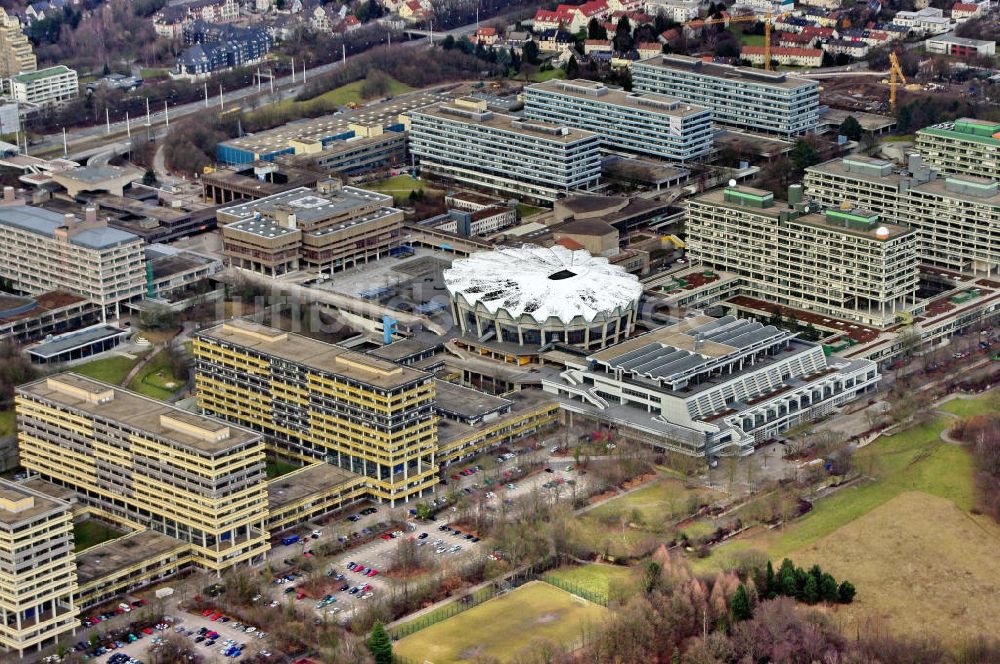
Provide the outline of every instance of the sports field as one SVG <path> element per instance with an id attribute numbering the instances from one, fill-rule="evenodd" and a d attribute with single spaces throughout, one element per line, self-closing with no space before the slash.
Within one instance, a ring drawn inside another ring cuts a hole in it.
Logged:
<path id="1" fill-rule="evenodd" d="M 588 564 L 586 565 L 562 567 L 546 574 L 546 580 L 551 577 L 568 585 L 569 590 L 578 588 L 585 592 L 604 597 L 617 599 L 631 590 L 637 577 L 634 568 L 607 564 Z"/>
<path id="2" fill-rule="evenodd" d="M 401 639 L 394 645 L 394 653 L 410 661 L 418 663 L 446 664 L 452 662 L 473 662 L 480 657 L 491 657 L 509 662 L 520 650 L 529 648 L 535 639 L 545 639 L 570 646 L 580 640 L 585 629 L 590 625 L 600 623 L 608 610 L 543 582 L 533 581 L 506 595 L 489 601 L 453 617 Z"/>

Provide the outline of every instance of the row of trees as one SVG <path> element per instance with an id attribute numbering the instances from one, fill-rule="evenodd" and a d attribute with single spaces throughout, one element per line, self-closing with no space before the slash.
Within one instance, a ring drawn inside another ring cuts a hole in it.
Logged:
<path id="1" fill-rule="evenodd" d="M 977 509 L 990 516 L 996 521 L 1000 523 L 1000 416 L 989 414 L 974 416 L 961 421 L 954 425 L 951 430 L 951 435 L 965 443 L 973 456 L 976 472 L 975 478 L 977 489 Z"/>
<path id="2" fill-rule="evenodd" d="M 808 571 L 800 567 L 796 567 L 790 559 L 785 558 L 776 574 L 769 560 L 760 585 L 762 596 L 771 599 L 781 596 L 786 596 L 811 605 L 821 602 L 848 604 L 852 602 L 856 593 L 854 586 L 846 580 L 838 584 L 836 578 L 831 574 L 823 571 L 819 565 L 814 565 Z"/>

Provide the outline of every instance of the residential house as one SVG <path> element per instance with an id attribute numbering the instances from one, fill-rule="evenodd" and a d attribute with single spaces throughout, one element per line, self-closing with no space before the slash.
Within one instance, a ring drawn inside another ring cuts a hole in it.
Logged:
<path id="1" fill-rule="evenodd" d="M 251 64 L 262 60 L 272 47 L 273 41 L 271 34 L 267 30 L 253 28 L 249 29 L 230 26 L 213 26 L 224 30 L 208 31 L 185 30 L 185 38 L 191 38 L 194 45 L 184 51 L 178 58 L 176 68 L 177 74 L 193 78 L 203 77 L 215 72 Z M 218 40 L 209 40 L 209 36 L 218 36 Z"/>
<path id="2" fill-rule="evenodd" d="M 571 49 L 575 42 L 572 35 L 564 30 L 547 30 L 538 36 L 537 43 L 540 51 L 559 52 Z"/>
<path id="3" fill-rule="evenodd" d="M 806 67 L 820 67 L 822 63 L 823 49 L 777 46 L 770 48 L 770 57 L 780 65 Z M 741 58 L 755 65 L 765 65 L 765 46 L 744 46 L 741 50 Z"/>
<path id="4" fill-rule="evenodd" d="M 952 20 L 958 22 L 962 22 L 971 18 L 976 18 L 983 15 L 983 5 L 972 3 L 959 2 L 952 6 L 951 15 Z"/>
<path id="5" fill-rule="evenodd" d="M 611 54 L 613 47 L 611 40 L 588 39 L 584 41 L 584 54 L 589 56 L 595 53 L 606 53 Z"/>
<path id="6" fill-rule="evenodd" d="M 498 30 L 494 27 L 482 27 L 476 30 L 474 37 L 474 43 L 481 44 L 485 46 L 492 46 L 496 44 L 499 38 Z"/>
<path id="7" fill-rule="evenodd" d="M 843 53 L 852 58 L 858 59 L 863 58 L 867 55 L 870 49 L 869 45 L 863 41 L 859 41 L 842 39 L 835 39 L 825 42 L 822 46 L 822 50 L 834 55 Z"/>
<path id="8" fill-rule="evenodd" d="M 636 45 L 636 50 L 639 60 L 654 57 L 662 53 L 662 45 L 657 42 L 644 42 Z"/>
<path id="9" fill-rule="evenodd" d="M 778 45 L 782 47 L 797 48 L 811 48 L 816 44 L 817 37 L 800 33 L 788 32 L 782 32 L 778 34 Z"/>
<path id="10" fill-rule="evenodd" d="M 698 17 L 703 4 L 701 0 L 647 0 L 644 6 L 644 11 L 648 14 L 654 16 L 662 13 L 667 18 L 681 24 L 685 23 Z"/>

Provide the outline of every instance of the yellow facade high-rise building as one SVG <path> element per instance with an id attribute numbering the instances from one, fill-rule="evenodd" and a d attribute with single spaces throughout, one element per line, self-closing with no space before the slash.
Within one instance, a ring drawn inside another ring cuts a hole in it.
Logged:
<path id="1" fill-rule="evenodd" d="M 199 407 L 206 413 L 264 433 L 286 455 L 304 460 L 321 460 L 364 476 L 370 495 L 393 504 L 429 490 L 437 483 L 437 417 L 435 413 L 435 382 L 431 374 L 298 335 L 236 319 L 199 333 L 193 347 L 197 366 L 196 385 Z"/>
<path id="2" fill-rule="evenodd" d="M 16 17 L 8 15 L 4 9 L 0 6 L 0 77 L 9 78 L 23 72 L 29 72 L 37 70 L 37 60 L 30 42 L 22 30 L 20 22 Z"/>

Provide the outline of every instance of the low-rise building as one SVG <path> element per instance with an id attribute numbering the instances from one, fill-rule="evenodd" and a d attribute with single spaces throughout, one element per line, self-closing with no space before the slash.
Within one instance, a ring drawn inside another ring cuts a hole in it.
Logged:
<path id="1" fill-rule="evenodd" d="M 823 53 L 822 49 L 781 46 L 775 46 L 770 49 L 771 60 L 781 65 L 805 67 L 821 67 Z M 741 58 L 748 61 L 752 64 L 763 66 L 765 62 L 765 46 L 743 46 L 741 50 Z"/>
<path id="2" fill-rule="evenodd" d="M 839 54 L 843 54 L 856 59 L 864 58 L 869 52 L 870 48 L 869 44 L 864 41 L 859 40 L 837 39 L 832 39 L 822 43 L 822 50 L 834 55 Z"/>
<path id="3" fill-rule="evenodd" d="M 996 56 L 996 42 L 992 40 L 983 40 L 955 36 L 954 31 L 946 34 L 927 39 L 925 43 L 927 52 L 932 53 L 948 55 L 965 58 L 975 56 Z"/>
<path id="4" fill-rule="evenodd" d="M 951 17 L 953 21 L 962 22 L 971 18 L 976 18 L 983 15 L 983 5 L 976 3 L 957 2 L 952 6 L 951 13 Z"/>
<path id="5" fill-rule="evenodd" d="M 953 26 L 951 20 L 944 17 L 942 9 L 931 7 L 927 7 L 914 11 L 898 11 L 893 18 L 892 23 L 907 28 L 911 33 L 923 35 L 933 35 L 948 32 Z"/>
<path id="6" fill-rule="evenodd" d="M 402 231 L 403 212 L 392 207 L 392 196 L 351 187 L 342 187 L 338 181 L 325 180 L 318 183 L 316 190 L 301 188 L 219 210 L 216 217 L 222 229 L 224 255 L 231 265 L 274 276 L 306 268 L 322 271 L 340 271 L 380 257 L 399 244 Z"/>
<path id="7" fill-rule="evenodd" d="M 272 47 L 272 38 L 269 32 L 254 28 L 239 28 L 229 25 L 213 25 L 206 29 L 206 24 L 199 21 L 192 25 L 191 29 L 185 28 L 185 40 L 193 45 L 178 56 L 175 73 L 192 78 L 200 78 L 215 72 L 251 64 L 262 60 Z"/>
<path id="8" fill-rule="evenodd" d="M 628 92 L 596 82 L 580 79 L 567 81 L 554 79 L 524 87 L 524 115 L 531 119 L 595 132 L 601 136 L 601 144 L 605 150 L 647 155 L 671 161 L 685 162 L 703 158 L 712 151 L 713 132 L 711 126 L 712 114 L 709 109 L 656 93 Z"/>
<path id="9" fill-rule="evenodd" d="M 601 169 L 600 136 L 592 132 L 560 125 L 503 115 L 487 110 L 485 100 L 463 98 L 451 103 L 442 103 L 409 112 L 410 151 L 419 160 L 420 168 L 441 177 L 492 190 L 517 194 L 536 200 L 550 201 L 574 191 L 591 189 L 599 182 Z"/>
<path id="10" fill-rule="evenodd" d="M 558 396 L 563 409 L 613 424 L 630 438 L 659 449 L 710 459 L 723 455 L 748 455 L 754 447 L 796 425 L 827 415 L 836 407 L 875 389 L 880 376 L 875 363 L 865 360 L 846 360 L 825 354 L 822 346 L 797 339 L 794 333 L 744 318 L 695 316 L 567 363 L 567 369 L 556 377 L 542 377 L 543 390 Z"/>
<path id="11" fill-rule="evenodd" d="M 40 105 L 60 105 L 79 97 L 79 89 L 77 72 L 63 65 L 57 65 L 45 69 L 21 73 L 11 77 L 10 82 L 12 96 L 15 101 Z"/>
<path id="12" fill-rule="evenodd" d="M 18 296 L 0 292 L 0 340 L 11 340 L 22 344 L 39 340 L 45 337 L 88 326 L 101 320 L 101 306 L 81 296 L 63 291 L 52 291 L 32 296 Z"/>

